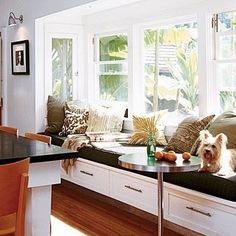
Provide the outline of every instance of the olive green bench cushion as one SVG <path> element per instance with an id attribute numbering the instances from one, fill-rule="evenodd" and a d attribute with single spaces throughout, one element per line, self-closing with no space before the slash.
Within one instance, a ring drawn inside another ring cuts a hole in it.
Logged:
<path id="1" fill-rule="evenodd" d="M 236 201 L 236 174 L 228 178 L 221 177 L 214 174 L 208 173 L 190 172 L 186 172 L 184 173 L 165 173 L 164 176 L 164 181 L 173 184 L 190 189 L 194 190 L 211 195 L 217 197 L 232 201 Z"/>
<path id="2" fill-rule="evenodd" d="M 208 173 L 188 172 L 183 173 L 164 173 L 164 181 L 173 184 L 190 189 L 194 190 L 224 199 L 232 201 L 236 201 L 236 174 L 228 178 L 220 177 L 213 174 Z M 80 149 L 79 152 L 80 157 L 88 160 L 120 169 L 125 169 L 118 165 L 118 159 L 120 155 L 129 153 L 140 152 L 145 152 L 145 146 L 128 146 L 118 145 L 113 147 L 104 149 L 105 148 L 98 148 L 90 146 L 86 146 Z M 60 137 L 56 135 L 52 135 L 52 143 L 61 146 L 65 139 L 65 137 Z M 125 170 L 133 172 L 153 178 L 157 178 L 157 174 L 148 172 L 133 171 L 126 169 Z"/>

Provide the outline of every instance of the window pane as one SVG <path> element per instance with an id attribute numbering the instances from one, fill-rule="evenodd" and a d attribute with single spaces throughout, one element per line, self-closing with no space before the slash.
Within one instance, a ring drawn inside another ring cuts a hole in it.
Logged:
<path id="1" fill-rule="evenodd" d="M 127 66 L 128 51 L 127 34 L 113 34 L 115 35 L 105 36 L 99 37 L 99 53 L 97 67 L 98 68 L 97 72 L 99 88 L 99 99 L 105 101 L 111 101 L 128 102 L 128 64 Z"/>
<path id="2" fill-rule="evenodd" d="M 218 13 L 219 31 L 220 33 L 216 32 L 216 36 L 218 40 L 218 44 L 216 46 L 217 55 L 216 66 L 217 85 L 218 87 L 216 96 L 218 96 L 219 106 L 220 104 L 219 111 L 221 112 L 229 109 L 236 108 L 236 11 L 232 11 L 228 12 Z"/>
<path id="3" fill-rule="evenodd" d="M 73 87 L 72 80 L 72 39 L 67 39 L 53 38 L 52 41 L 52 92 L 53 96 L 54 96 L 61 99 L 62 100 L 72 100 L 73 95 L 72 92 L 72 85 Z"/>
<path id="4" fill-rule="evenodd" d="M 144 66 L 145 72 L 145 93 L 146 101 L 145 99 L 146 112 L 149 112 L 166 109 L 170 112 L 174 112 L 188 115 L 189 114 L 196 114 L 198 111 L 198 88 L 197 65 L 197 26 L 195 22 L 190 24 L 178 25 L 156 29 L 149 29 L 144 31 L 145 62 Z"/>
<path id="5" fill-rule="evenodd" d="M 128 55 L 127 35 L 123 34 L 119 34 L 121 35 L 114 35 L 102 37 L 99 38 L 99 61 L 110 61 L 123 60 L 127 59 Z"/>
<path id="6" fill-rule="evenodd" d="M 105 75 L 112 75 L 116 74 L 116 75 L 120 74 L 118 75 L 123 75 L 128 73 L 127 67 L 127 63 L 121 63 L 117 64 L 101 64 L 99 67 L 100 71 L 99 69 L 100 74 Z"/>
<path id="7" fill-rule="evenodd" d="M 236 11 L 230 11 L 232 12 L 227 12 L 219 13 L 218 16 L 218 28 L 219 32 L 228 31 L 236 31 Z"/>
<path id="8" fill-rule="evenodd" d="M 236 92 L 232 91 L 220 91 L 220 105 L 221 111 L 227 111 L 225 110 L 235 109 L 236 107 Z"/>
<path id="9" fill-rule="evenodd" d="M 236 59 L 236 34 L 235 36 L 231 36 L 227 35 L 229 36 L 220 36 L 219 39 L 219 59 Z"/>
<path id="10" fill-rule="evenodd" d="M 100 96 L 100 100 L 113 101 L 127 101 L 128 99 L 128 84 L 127 75 L 114 75 L 110 74 L 112 75 L 100 75 L 99 78 Z"/>
<path id="11" fill-rule="evenodd" d="M 220 110 L 223 111 L 234 108 L 236 108 L 236 64 L 234 63 L 222 63 L 224 64 L 219 64 L 217 68 L 217 75 L 219 92 L 220 104 Z"/>
<path id="12" fill-rule="evenodd" d="M 236 91 L 236 64 L 234 63 L 222 63 L 217 66 L 217 72 L 219 88 L 225 90 L 230 90 L 235 89 Z"/>

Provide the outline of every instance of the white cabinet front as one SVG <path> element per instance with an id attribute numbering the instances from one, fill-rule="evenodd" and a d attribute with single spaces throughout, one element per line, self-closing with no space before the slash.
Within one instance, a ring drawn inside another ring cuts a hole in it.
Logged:
<path id="1" fill-rule="evenodd" d="M 100 193 L 107 195 L 109 195 L 109 170 L 104 169 L 96 166 L 85 163 L 79 160 L 74 168 L 73 173 L 73 179 L 80 185 L 87 188 Z"/>
<path id="2" fill-rule="evenodd" d="M 213 204 L 209 201 L 199 198 L 192 199 L 190 194 L 188 197 L 187 195 L 166 191 L 165 218 L 178 224 L 207 235 L 217 236 L 218 235 L 232 236 L 235 235 L 236 229 L 236 225 L 234 221 L 234 215 L 231 211 L 227 211 L 227 207 L 223 210 L 217 208 L 217 204 Z"/>
<path id="3" fill-rule="evenodd" d="M 110 179 L 110 193 L 111 197 L 146 211 L 157 215 L 158 208 L 157 207 L 157 184 L 156 184 L 138 179 L 130 176 L 126 176 L 126 175 L 113 172 L 111 172 Z"/>

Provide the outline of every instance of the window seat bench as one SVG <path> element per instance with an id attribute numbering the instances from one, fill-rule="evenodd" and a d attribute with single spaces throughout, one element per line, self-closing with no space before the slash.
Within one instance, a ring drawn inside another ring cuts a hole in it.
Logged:
<path id="1" fill-rule="evenodd" d="M 164 218 L 177 224 L 206 235 L 235 235 L 236 225 L 234 222 L 236 218 L 236 174 L 229 177 L 220 177 L 214 174 L 193 172 L 187 172 L 183 173 L 164 173 Z M 110 147 L 100 148 L 102 147 L 86 146 L 77 151 L 80 153 L 77 163 L 72 172 L 68 176 L 62 169 L 62 178 L 87 188 L 131 205 L 148 212 L 157 215 L 157 188 L 156 173 L 133 171 L 122 168 L 118 164 L 118 157 L 123 154 L 142 152 L 146 151 L 145 146 L 134 146 L 118 144 Z M 61 146 L 66 137 L 60 137 L 56 135 L 50 134 L 52 138 L 52 143 Z"/>

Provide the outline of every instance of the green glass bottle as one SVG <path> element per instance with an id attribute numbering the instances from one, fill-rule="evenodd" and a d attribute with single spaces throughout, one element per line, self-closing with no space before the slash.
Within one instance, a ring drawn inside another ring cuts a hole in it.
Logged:
<path id="1" fill-rule="evenodd" d="M 151 133 L 148 135 L 147 146 L 147 156 L 150 157 L 154 157 L 155 155 L 156 147 L 156 143 L 155 134 Z"/>

